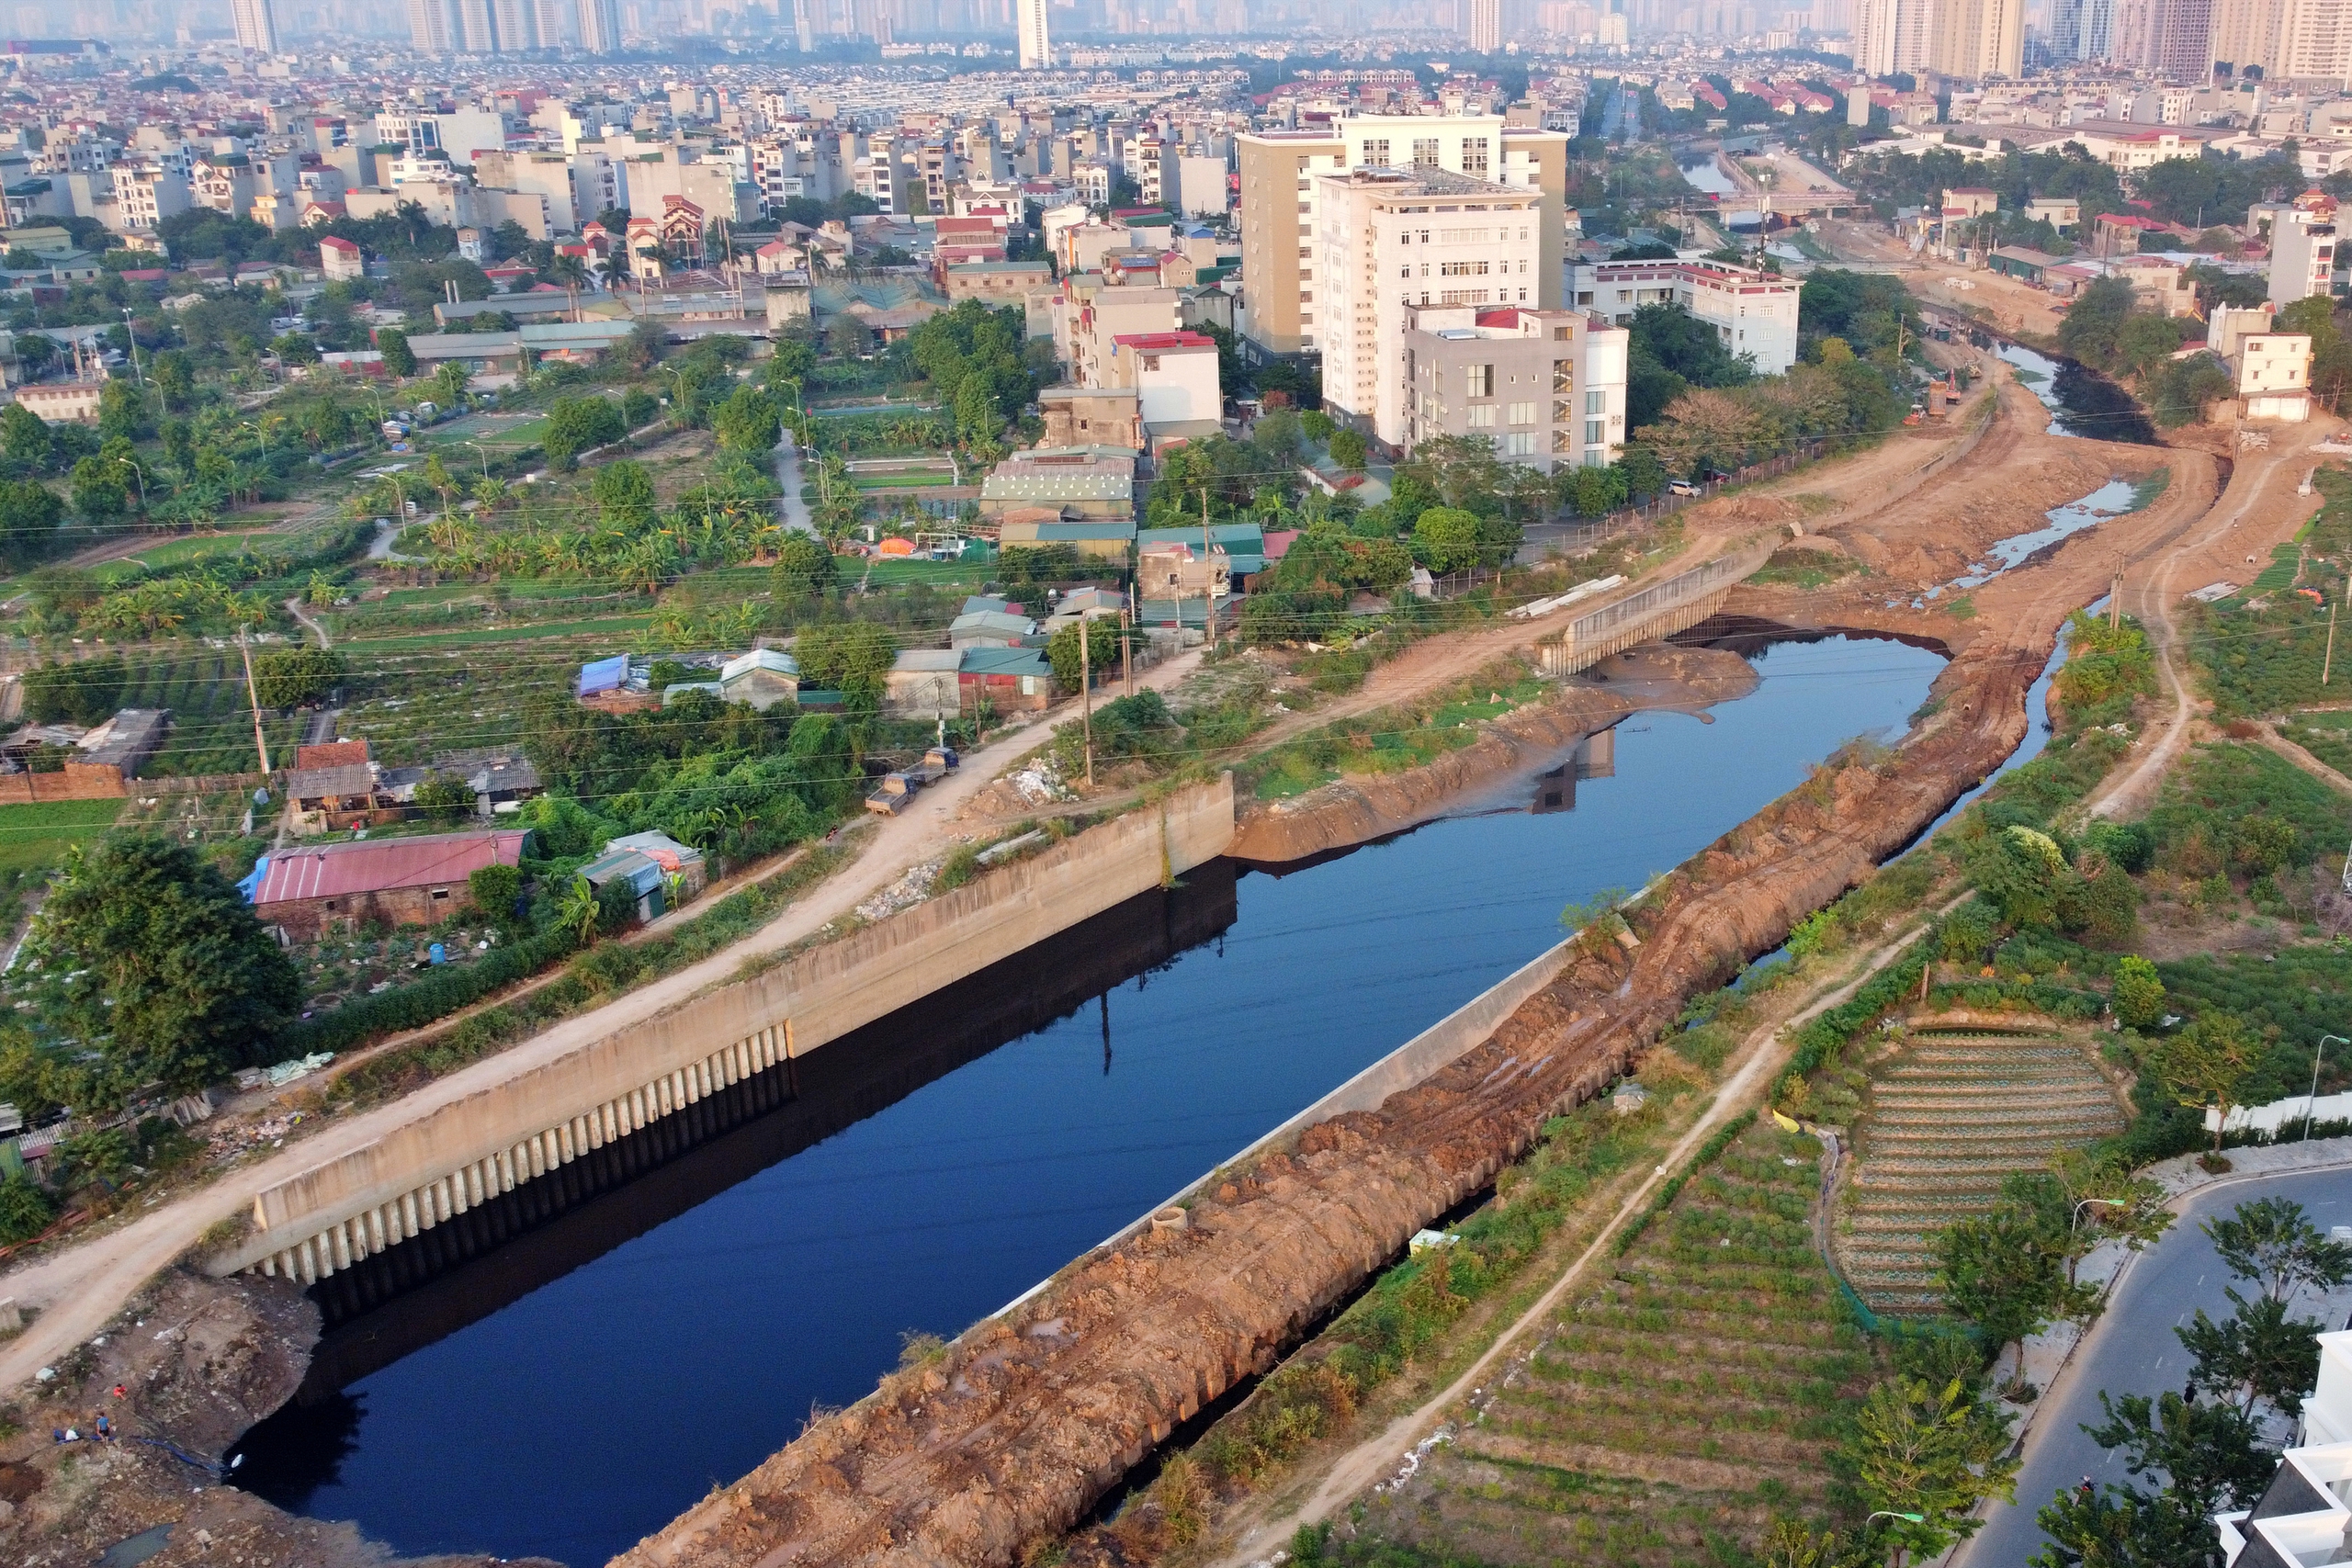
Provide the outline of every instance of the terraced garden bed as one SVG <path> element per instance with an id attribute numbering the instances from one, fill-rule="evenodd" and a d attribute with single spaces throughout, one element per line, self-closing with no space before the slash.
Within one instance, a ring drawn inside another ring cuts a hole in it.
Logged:
<path id="1" fill-rule="evenodd" d="M 1817 1517 L 1847 1509 L 1826 1460 L 1874 1373 L 1873 1358 L 1814 1247 L 1812 1217 L 1818 1190 L 1818 1145 L 1765 1123 L 1752 1127 L 1691 1181 L 1620 1260 L 1612 1275 L 1567 1309 L 1527 1361 L 1508 1373 L 1475 1424 L 1430 1454 L 1413 1479 L 1374 1496 L 1346 1560 L 1464 1562 L 1668 1566 L 1744 1559 L 1776 1513 Z"/>
<path id="2" fill-rule="evenodd" d="M 1915 1034 L 1898 1056 L 1875 1069 L 1864 1112 L 1855 1128 L 1858 1163 L 1841 1195 L 1836 1234 L 1836 1253 L 1850 1284 L 1873 1311 L 1899 1316 L 1928 1315 L 1942 1309 L 1932 1281 L 1934 1233 L 1961 1216 L 1990 1211 L 2007 1175 L 2044 1168 L 2053 1154 L 2121 1131 L 2124 1116 L 2109 1084 L 2079 1046 L 2056 1035 L 1931 1030 Z"/>

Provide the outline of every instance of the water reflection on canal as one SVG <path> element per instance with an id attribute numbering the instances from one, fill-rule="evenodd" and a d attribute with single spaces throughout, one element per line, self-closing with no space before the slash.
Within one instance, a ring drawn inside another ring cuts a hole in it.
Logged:
<path id="1" fill-rule="evenodd" d="M 1645 714 L 1621 728 L 1604 764 L 1591 749 L 1416 831 L 1283 874 L 1205 866 L 1172 895 L 1150 894 L 799 1064 L 800 1079 L 712 1105 L 707 1124 L 632 1155 L 635 1168 L 586 1169 L 568 1199 L 554 1180 L 517 1190 L 472 1233 L 452 1232 L 440 1262 L 411 1243 L 321 1287 L 332 1325 L 300 1399 L 246 1436 L 241 1483 L 291 1509 L 347 1519 L 407 1554 L 462 1550 L 598 1563 L 788 1441 L 814 1406 L 855 1400 L 897 1359 L 902 1331 L 956 1333 L 1555 942 L 1562 906 L 1670 867 L 1802 779 L 1810 764 L 1858 733 L 1899 733 L 1942 663 L 1937 655 L 1892 641 L 1828 637 L 1747 649 L 1763 678 L 1756 693 L 1711 715 Z"/>

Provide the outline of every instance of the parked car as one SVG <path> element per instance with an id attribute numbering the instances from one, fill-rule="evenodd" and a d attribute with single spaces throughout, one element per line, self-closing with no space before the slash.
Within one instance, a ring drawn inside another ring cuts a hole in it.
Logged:
<path id="1" fill-rule="evenodd" d="M 1679 496 L 1694 497 L 1701 493 L 1699 486 L 1690 480 L 1682 479 L 1674 479 L 1669 481 L 1668 488 L 1669 493 Z"/>

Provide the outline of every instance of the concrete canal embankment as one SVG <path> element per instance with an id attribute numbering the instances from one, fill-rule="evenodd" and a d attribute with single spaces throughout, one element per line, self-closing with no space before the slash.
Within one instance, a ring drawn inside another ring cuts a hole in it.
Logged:
<path id="1" fill-rule="evenodd" d="M 1235 826 L 1231 781 L 1226 776 L 1084 832 L 1035 857 L 990 872 L 975 882 L 488 1086 L 255 1195 L 253 1235 L 209 1262 L 216 1274 L 251 1268 L 310 1281 L 336 1273 L 747 1078 L 782 1065 L 1225 852 Z"/>

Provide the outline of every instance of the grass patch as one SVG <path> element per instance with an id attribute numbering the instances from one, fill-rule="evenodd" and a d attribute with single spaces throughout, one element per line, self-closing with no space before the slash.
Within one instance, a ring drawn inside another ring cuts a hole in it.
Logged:
<path id="1" fill-rule="evenodd" d="M 28 871 L 55 863 L 69 845 L 100 838 L 119 818 L 127 803 L 120 799 L 46 802 L 0 807 L 0 872 Z"/>

